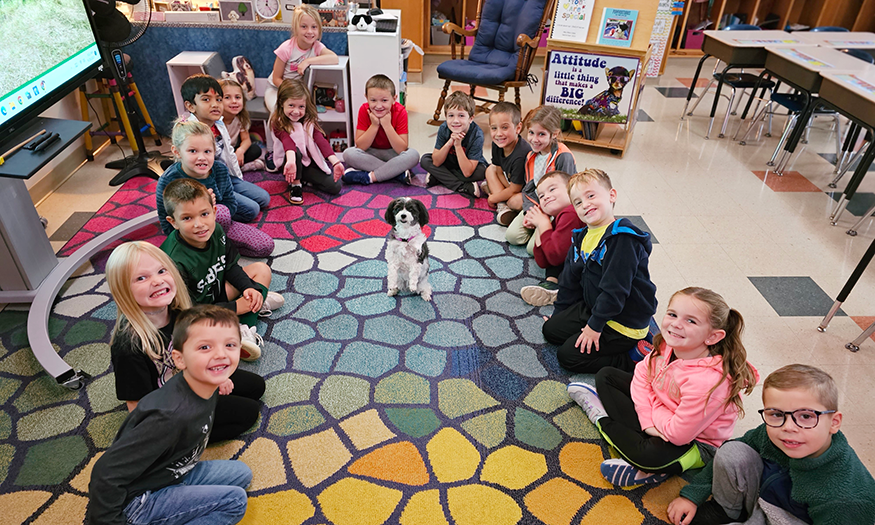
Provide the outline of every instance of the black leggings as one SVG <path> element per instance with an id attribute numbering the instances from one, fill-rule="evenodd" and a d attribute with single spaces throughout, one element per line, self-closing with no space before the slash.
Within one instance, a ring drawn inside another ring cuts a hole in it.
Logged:
<path id="1" fill-rule="evenodd" d="M 261 376 L 244 370 L 237 369 L 230 377 L 234 387 L 230 395 L 218 395 L 214 423 L 210 438 L 211 442 L 228 440 L 238 436 L 250 428 L 256 421 L 260 413 L 261 407 L 260 399 L 265 392 L 265 381 Z"/>
<path id="2" fill-rule="evenodd" d="M 254 142 L 252 142 L 250 146 L 244 154 L 244 164 L 251 162 L 261 157 L 262 151 L 259 145 Z"/>
<path id="3" fill-rule="evenodd" d="M 633 375 L 628 372 L 607 366 L 598 371 L 595 378 L 597 392 L 608 416 L 598 420 L 598 425 L 602 434 L 618 451 L 626 460 L 644 471 L 662 473 L 673 475 L 680 474 L 684 470 L 679 460 L 682 456 L 690 451 L 692 445 L 677 446 L 658 437 L 650 436 L 642 431 L 631 395 L 630 388 Z"/>
<path id="4" fill-rule="evenodd" d="M 295 157 L 297 180 L 308 182 L 316 189 L 332 195 L 336 195 L 340 193 L 342 186 L 341 180 L 334 181 L 333 173 L 326 173 L 321 170 L 311 158 L 310 166 L 303 166 L 301 153 L 297 151 Z M 329 164 L 329 170 L 331 167 L 326 158 L 326 163 Z"/>
<path id="5" fill-rule="evenodd" d="M 548 266 L 545 270 L 545 278 L 549 278 L 552 277 L 558 279 L 564 267 L 564 262 L 557 266 Z"/>
<path id="6" fill-rule="evenodd" d="M 590 316 L 590 311 L 581 301 L 553 315 L 544 324 L 542 330 L 544 337 L 549 343 L 559 346 L 557 357 L 562 367 L 575 373 L 595 373 L 602 368 L 609 366 L 630 372 L 634 370 L 635 363 L 628 354 L 638 341 L 621 334 L 609 326 L 605 326 L 599 338 L 599 351 L 592 349 L 590 354 L 582 353 L 580 348 L 575 346 L 576 341 Z"/>

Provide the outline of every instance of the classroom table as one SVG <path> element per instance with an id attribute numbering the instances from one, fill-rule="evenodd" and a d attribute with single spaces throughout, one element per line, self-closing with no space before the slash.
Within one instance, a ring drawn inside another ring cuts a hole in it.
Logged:
<path id="1" fill-rule="evenodd" d="M 858 59 L 830 47 L 821 47 L 808 44 L 794 47 L 766 46 L 767 54 L 764 73 L 775 77 L 800 92 L 803 98 L 803 107 L 796 116 L 796 124 L 785 129 L 786 140 L 783 153 L 774 172 L 781 176 L 787 163 L 804 131 L 816 105 L 813 95 L 817 94 L 821 86 L 821 72 L 830 71 L 838 73 L 852 73 L 867 65 Z M 840 145 L 836 145 L 838 153 Z M 753 119 L 755 123 L 758 116 Z"/>
<path id="2" fill-rule="evenodd" d="M 797 32 L 792 35 L 804 43 L 816 45 L 823 47 L 830 47 L 838 49 L 846 48 L 863 49 L 875 49 L 875 33 L 867 32 Z"/>
<path id="3" fill-rule="evenodd" d="M 853 74 L 832 72 L 821 72 L 822 79 L 819 104 L 823 103 L 834 108 L 859 125 L 870 130 L 875 126 L 875 66 L 866 64 Z M 818 327 L 818 331 L 824 331 L 863 273 L 875 254 L 875 238 L 845 284 L 833 305 Z M 875 147 L 869 146 L 857 167 L 854 174 L 837 206 L 833 219 L 835 223 L 868 170 L 875 155 Z M 856 352 L 859 338 L 845 347 Z"/>
<path id="4" fill-rule="evenodd" d="M 731 69 L 749 67 L 761 68 L 765 65 L 766 53 L 765 46 L 797 46 L 803 43 L 794 36 L 784 31 L 774 30 L 736 31 L 710 30 L 704 32 L 704 39 L 702 48 L 704 55 L 700 60 L 693 78 L 682 115 L 681 120 L 687 115 L 687 110 L 703 66 L 706 59 L 712 56 L 726 63 L 718 79 L 714 100 L 711 107 L 709 128 L 705 138 L 709 138 L 713 123 L 725 75 Z M 746 116 L 748 105 L 742 117 Z"/>

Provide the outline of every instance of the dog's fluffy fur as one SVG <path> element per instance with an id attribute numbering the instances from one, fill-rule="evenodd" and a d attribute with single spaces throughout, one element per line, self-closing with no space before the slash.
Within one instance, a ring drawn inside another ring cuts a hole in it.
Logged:
<path id="1" fill-rule="evenodd" d="M 428 281 L 429 264 L 426 237 L 420 228 L 429 222 L 428 211 L 421 201 L 403 196 L 392 201 L 386 210 L 385 219 L 392 227 L 387 239 L 386 256 L 388 267 L 388 296 L 395 296 L 401 289 L 406 289 L 421 296 L 426 302 L 431 299 L 432 289 Z"/>

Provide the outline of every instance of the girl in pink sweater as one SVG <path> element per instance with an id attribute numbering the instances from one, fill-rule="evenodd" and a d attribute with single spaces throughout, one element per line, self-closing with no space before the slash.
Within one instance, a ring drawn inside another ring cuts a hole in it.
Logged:
<path id="1" fill-rule="evenodd" d="M 601 471 L 608 481 L 622 487 L 657 482 L 692 468 L 700 468 L 713 457 L 717 447 L 731 437 L 738 417 L 744 414 L 741 393 L 750 394 L 759 379 L 757 371 L 747 360 L 746 351 L 741 341 L 743 318 L 737 311 L 730 308 L 719 294 L 707 289 L 691 287 L 677 292 L 672 296 L 659 333 L 654 339 L 654 351 L 637 364 L 633 375 L 615 368 L 605 367 L 596 374 L 596 387 L 583 383 L 570 383 L 568 394 L 580 405 L 607 441 L 617 449 L 623 459 L 612 459 L 602 462 Z"/>

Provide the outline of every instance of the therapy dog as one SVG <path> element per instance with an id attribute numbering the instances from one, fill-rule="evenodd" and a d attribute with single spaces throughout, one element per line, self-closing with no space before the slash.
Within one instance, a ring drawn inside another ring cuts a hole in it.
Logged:
<path id="1" fill-rule="evenodd" d="M 423 203 L 418 200 L 406 197 L 402 197 L 391 201 L 385 213 L 385 220 L 393 227 L 388 235 L 386 247 L 386 257 L 388 268 L 388 296 L 395 296 L 402 288 L 419 295 L 426 301 L 431 300 L 432 288 L 428 281 L 429 264 L 426 237 L 421 227 L 429 222 L 428 211 Z"/>
<path id="2" fill-rule="evenodd" d="M 608 88 L 591 99 L 586 102 L 578 111 L 579 114 L 600 117 L 612 117 L 620 114 L 618 105 L 622 98 L 622 91 L 634 74 L 635 70 L 628 70 L 621 66 L 615 66 L 617 67 L 605 69 L 608 82 Z"/>

